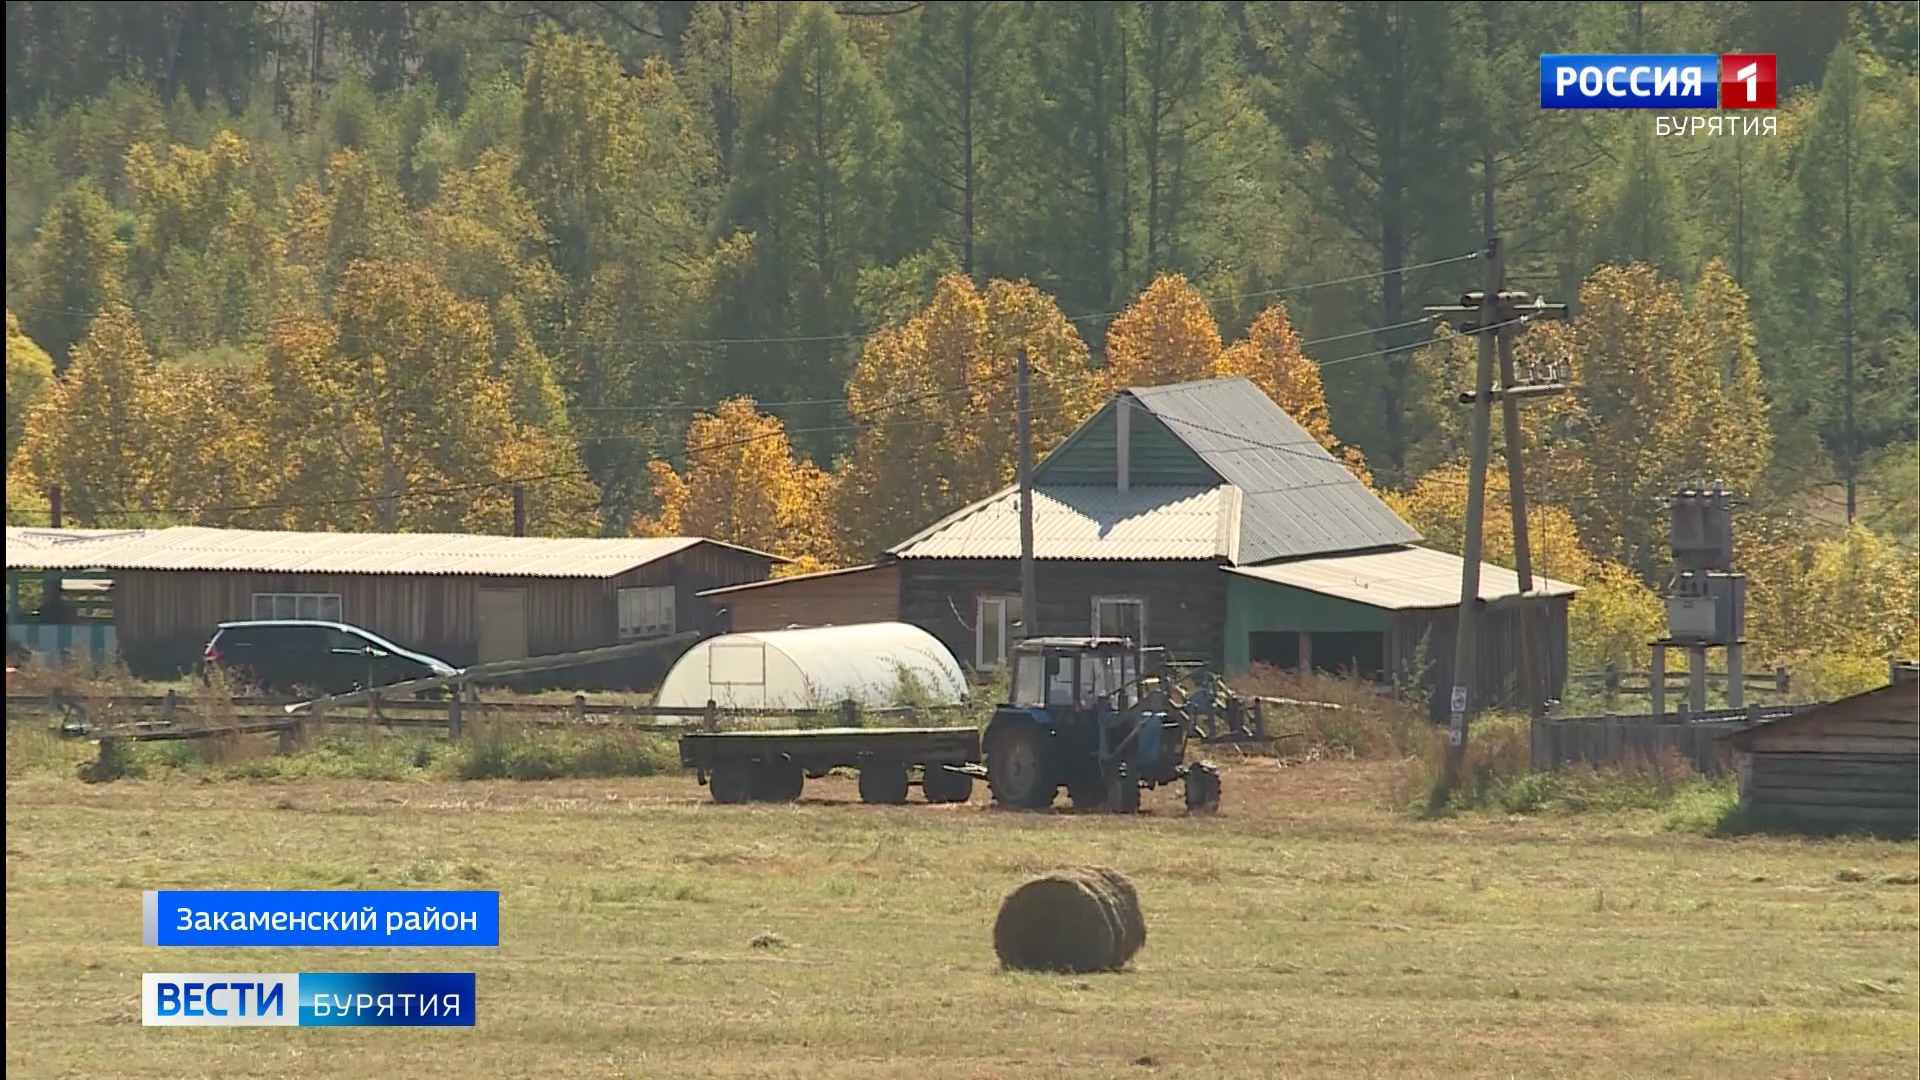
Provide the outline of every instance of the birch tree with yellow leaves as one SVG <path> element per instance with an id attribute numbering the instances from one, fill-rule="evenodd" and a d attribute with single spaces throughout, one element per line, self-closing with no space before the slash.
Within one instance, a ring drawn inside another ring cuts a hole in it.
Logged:
<path id="1" fill-rule="evenodd" d="M 723 402 L 713 413 L 698 413 L 688 428 L 682 469 L 658 458 L 649 464 L 658 511 L 636 518 L 630 531 L 641 536 L 701 536 L 777 554 L 797 561 L 783 573 L 825 568 L 835 558 L 827 511 L 830 476 L 806 459 L 797 459 L 780 418 L 759 412 L 752 398 L 738 397 Z"/>

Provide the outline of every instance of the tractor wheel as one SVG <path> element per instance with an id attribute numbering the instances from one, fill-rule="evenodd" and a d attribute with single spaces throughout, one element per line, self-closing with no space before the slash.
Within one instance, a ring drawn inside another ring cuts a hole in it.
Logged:
<path id="1" fill-rule="evenodd" d="M 1221 784 L 1218 772 L 1212 766 L 1202 763 L 1194 763 L 1188 767 L 1184 784 L 1188 812 L 1210 814 L 1218 811 L 1221 797 Z"/>
<path id="2" fill-rule="evenodd" d="M 741 804 L 750 801 L 754 792 L 754 774 L 752 765 L 745 763 L 720 763 L 715 765 L 709 778 L 710 793 L 714 802 L 721 804 Z"/>
<path id="3" fill-rule="evenodd" d="M 924 766 L 922 785 L 923 794 L 929 804 L 954 804 L 968 802 L 972 795 L 973 777 L 967 774 L 950 771 L 940 763 L 932 763 Z"/>
<path id="4" fill-rule="evenodd" d="M 1107 810 L 1121 814 L 1138 814 L 1140 806 L 1140 787 L 1124 764 L 1117 764 L 1108 770 L 1105 780 Z"/>
<path id="5" fill-rule="evenodd" d="M 1010 808 L 1036 810 L 1052 806 L 1058 785 L 1051 767 L 1047 734 L 1038 727 L 1021 726 L 1010 728 L 998 734 L 987 750 L 988 782 L 994 801 Z"/>
<path id="6" fill-rule="evenodd" d="M 754 802 L 783 803 L 797 801 L 803 789 L 805 777 L 802 768 L 796 763 L 782 758 L 755 763 L 752 784 L 752 795 Z"/>
<path id="7" fill-rule="evenodd" d="M 910 784 L 907 765 L 903 761 L 871 760 L 862 764 L 858 771 L 858 788 L 862 801 L 870 804 L 899 805 L 907 802 Z"/>

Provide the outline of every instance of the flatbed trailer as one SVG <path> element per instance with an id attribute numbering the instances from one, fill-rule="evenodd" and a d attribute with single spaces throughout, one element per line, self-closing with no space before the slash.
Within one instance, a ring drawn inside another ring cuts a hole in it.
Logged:
<path id="1" fill-rule="evenodd" d="M 799 798 L 807 778 L 820 778 L 836 767 L 858 769 L 859 789 L 863 802 L 895 805 L 907 802 L 910 788 L 919 785 L 928 803 L 963 803 L 971 797 L 974 777 L 984 775 L 979 730 L 973 727 L 938 728 L 828 728 L 799 730 L 684 733 L 679 739 L 682 767 L 693 769 L 716 803 L 789 802 Z"/>

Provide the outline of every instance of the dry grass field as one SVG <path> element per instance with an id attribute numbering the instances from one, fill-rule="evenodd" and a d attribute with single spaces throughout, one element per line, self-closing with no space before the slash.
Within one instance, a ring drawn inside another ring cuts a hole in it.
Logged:
<path id="1" fill-rule="evenodd" d="M 859 806 L 848 780 L 815 781 L 799 806 L 716 808 L 689 777 L 531 782 L 129 781 L 96 786 L 8 769 L 6 1055 L 8 1077 L 803 1078 L 1385 1077 L 1912 1078 L 1920 1061 L 1920 848 L 1868 840 L 1718 839 L 1668 831 L 1651 812 L 1418 821 L 1388 808 L 1391 764 L 1248 761 L 1228 766 L 1222 816 L 1186 819 L 1173 792 L 1149 793 L 1145 817 L 1004 814 L 984 807 Z M 410 887 L 498 888 L 504 939 L 499 950 L 156 951 L 139 945 L 140 890 L 158 887 Z M 144 970 L 303 970 L 476 970 L 479 1025 L 465 1030 L 146 1029 L 139 1024 L 138 979 Z M 1110 862 L 1138 881 L 1151 937 L 1126 974 L 1068 978 L 1000 973 L 989 940 L 997 901 L 1025 876 L 1063 861 Z"/>

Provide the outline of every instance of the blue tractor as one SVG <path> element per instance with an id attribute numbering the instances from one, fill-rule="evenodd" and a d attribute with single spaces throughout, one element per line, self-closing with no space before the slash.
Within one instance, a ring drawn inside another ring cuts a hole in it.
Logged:
<path id="1" fill-rule="evenodd" d="M 1265 740 L 1264 724 L 1257 703 L 1234 697 L 1203 668 L 1177 682 L 1162 649 L 1142 649 L 1127 638 L 1057 638 L 1026 639 L 1012 649 L 1009 701 L 998 706 L 984 733 L 985 774 L 995 802 L 1003 807 L 1034 810 L 1050 807 L 1064 786 L 1075 809 L 1131 813 L 1139 811 L 1140 790 L 1183 781 L 1188 811 L 1211 812 L 1219 808 L 1220 774 L 1209 764 L 1187 761 L 1189 745 Z"/>

